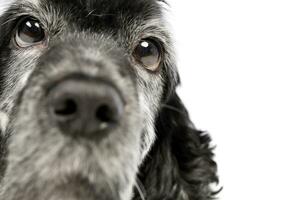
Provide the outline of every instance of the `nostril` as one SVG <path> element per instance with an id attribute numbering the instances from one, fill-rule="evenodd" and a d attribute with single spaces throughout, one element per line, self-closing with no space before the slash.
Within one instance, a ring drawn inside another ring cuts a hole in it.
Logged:
<path id="1" fill-rule="evenodd" d="M 109 106 L 107 105 L 102 105 L 98 107 L 96 111 L 96 116 L 97 120 L 98 120 L 103 123 L 111 123 L 115 121 L 114 113 L 113 112 Z"/>
<path id="2" fill-rule="evenodd" d="M 54 108 L 54 113 L 59 116 L 64 116 L 64 117 L 68 116 L 73 115 L 77 112 L 77 105 L 75 101 L 71 99 L 65 99 L 60 101 L 59 101 Z"/>

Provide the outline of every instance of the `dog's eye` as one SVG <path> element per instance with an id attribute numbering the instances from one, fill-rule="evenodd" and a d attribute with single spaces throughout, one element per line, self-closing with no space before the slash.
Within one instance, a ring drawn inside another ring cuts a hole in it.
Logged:
<path id="1" fill-rule="evenodd" d="M 156 71 L 160 65 L 161 59 L 161 50 L 160 45 L 156 42 L 150 39 L 144 39 L 143 41 L 142 39 L 136 47 L 133 53 L 136 60 L 140 63 L 146 68 L 151 71 Z"/>
<path id="2" fill-rule="evenodd" d="M 24 48 L 36 45 L 44 41 L 45 37 L 45 33 L 39 21 L 35 19 L 31 18 L 25 18 L 25 19 L 21 21 L 18 25 L 15 38 L 16 43 L 19 47 Z"/>

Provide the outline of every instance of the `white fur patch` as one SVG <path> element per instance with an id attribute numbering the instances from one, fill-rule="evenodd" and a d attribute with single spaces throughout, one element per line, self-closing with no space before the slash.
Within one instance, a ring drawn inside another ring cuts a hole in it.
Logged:
<path id="1" fill-rule="evenodd" d="M 0 133 L 4 133 L 5 131 L 9 120 L 7 114 L 3 112 L 0 112 L 0 131 L 1 129 Z"/>
<path id="2" fill-rule="evenodd" d="M 13 1 L 14 0 L 0 0 L 0 15 L 10 6 Z"/>
<path id="3" fill-rule="evenodd" d="M 32 71 L 28 71 L 24 73 L 24 74 L 20 80 L 20 84 L 22 88 L 26 85 L 30 75 Z"/>
<path id="4" fill-rule="evenodd" d="M 0 0 L 0 15 L 10 6 L 15 2 L 19 2 L 20 0 Z M 40 0 L 22 0 L 24 2 L 29 2 L 30 4 L 39 5 Z"/>
<path id="5" fill-rule="evenodd" d="M 144 159 L 148 153 L 151 147 L 155 140 L 155 136 L 154 123 L 153 114 L 154 114 L 151 110 L 152 106 L 148 104 L 150 100 L 146 99 L 147 97 L 143 96 L 145 95 L 141 95 L 139 96 L 140 100 L 140 105 L 143 112 L 147 117 L 145 118 L 148 119 L 144 121 L 146 130 L 146 132 L 144 136 L 144 139 L 142 149 L 142 159 Z"/>
<path id="6" fill-rule="evenodd" d="M 24 0 L 25 2 L 29 2 L 30 4 L 39 5 L 40 0 Z"/>

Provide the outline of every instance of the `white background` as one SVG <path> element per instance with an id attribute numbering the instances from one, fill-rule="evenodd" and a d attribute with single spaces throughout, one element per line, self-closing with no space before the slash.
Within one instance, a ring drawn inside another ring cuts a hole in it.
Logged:
<path id="1" fill-rule="evenodd" d="M 197 127 L 210 132 L 217 146 L 216 151 L 221 183 L 224 189 L 220 196 L 220 200 L 300 200 L 299 192 L 300 168 L 299 156 L 300 150 L 300 122 L 300 6 L 299 1 L 285 0 L 247 0 L 169 0 L 171 7 L 171 18 L 175 35 L 179 59 L 178 63 L 182 79 L 182 86 L 179 91 L 190 112 L 191 116 Z M 1 6 L 5 0 L 0 0 Z"/>
<path id="2" fill-rule="evenodd" d="M 216 151 L 220 178 L 224 189 L 220 196 L 220 200 L 300 200 L 300 175 L 300 74 L 300 1 L 282 0 L 193 0 L 169 0 L 171 5 L 173 28 L 175 30 L 182 83 L 180 94 L 186 104 L 197 127 L 210 132 L 217 147 Z"/>

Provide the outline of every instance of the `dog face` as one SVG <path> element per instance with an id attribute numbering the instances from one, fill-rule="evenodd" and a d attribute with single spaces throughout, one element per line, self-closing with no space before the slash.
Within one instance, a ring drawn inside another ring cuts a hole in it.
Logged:
<path id="1" fill-rule="evenodd" d="M 13 4 L 2 18 L 1 62 L 1 110 L 7 114 L 9 123 L 3 127 L 10 136 L 8 143 L 8 165 L 4 179 L 3 196 L 7 199 L 52 199 L 81 199 L 81 195 L 88 199 L 129 199 L 139 165 L 147 153 L 155 138 L 154 123 L 159 103 L 163 97 L 168 70 L 175 74 L 175 69 L 164 69 L 166 63 L 170 62 L 169 37 L 165 30 L 159 1 L 108 1 L 104 0 L 100 1 L 36 1 L 28 0 Z M 77 198 L 74 187 L 82 188 Z"/>
<path id="2" fill-rule="evenodd" d="M 179 82 L 172 51 L 172 43 L 163 18 L 163 2 L 156 0 L 85 0 L 24 0 L 13 2 L 1 18 L 0 41 L 0 104 L 1 116 L 0 159 L 1 185 L 0 198 L 8 200 L 24 199 L 51 200 L 80 200 L 113 199 L 128 200 L 134 197 L 133 189 L 136 184 L 136 178 L 139 172 L 143 174 L 141 178 L 147 190 L 157 195 L 155 198 L 162 199 L 159 195 L 164 187 L 161 184 L 159 191 L 155 192 L 154 181 L 147 182 L 153 175 L 157 161 L 165 169 L 174 167 L 178 174 L 183 166 L 175 166 L 171 163 L 177 158 L 156 157 L 159 153 L 181 157 L 181 152 L 177 155 L 172 146 L 182 139 L 172 139 L 176 126 L 163 136 L 162 109 L 171 95 L 177 99 L 173 89 Z M 214 163 L 210 158 L 212 154 L 208 146 L 208 141 L 190 130 L 191 134 L 185 134 L 186 140 L 190 137 L 196 148 L 202 153 L 208 151 L 207 158 L 192 166 L 210 170 L 201 172 L 201 180 L 171 181 L 176 172 L 170 172 L 169 180 L 162 180 L 160 184 L 172 182 L 165 192 L 179 197 L 174 199 L 193 199 L 191 195 L 203 199 L 212 195 L 207 185 L 216 180 Z M 187 129 L 189 123 L 187 114 L 180 115 L 186 112 L 179 102 L 175 100 L 176 105 L 164 106 L 176 112 L 165 118 L 165 123 L 179 125 Z M 201 191 L 197 192 L 181 186 L 179 182 L 183 185 L 198 184 Z M 149 152 L 157 137 L 174 143 L 157 142 L 152 152 Z M 190 164 L 192 157 L 184 157 L 185 163 Z M 177 153 L 186 148 L 188 155 L 192 146 L 182 148 Z M 177 122 L 180 117 L 185 118 L 181 123 Z M 145 159 L 148 154 L 153 160 Z M 193 150 L 193 160 L 196 155 Z M 168 148 L 163 150 L 159 147 Z"/>

